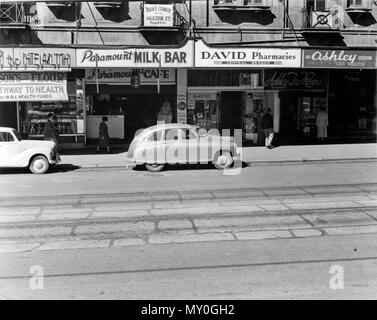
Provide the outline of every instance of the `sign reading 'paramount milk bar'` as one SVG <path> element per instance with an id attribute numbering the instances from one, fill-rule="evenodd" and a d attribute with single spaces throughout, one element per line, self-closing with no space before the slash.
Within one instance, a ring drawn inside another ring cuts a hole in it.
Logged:
<path id="1" fill-rule="evenodd" d="M 117 49 L 77 49 L 76 51 L 77 67 L 115 67 L 138 68 L 150 68 L 163 67 L 168 68 L 193 67 L 193 41 L 188 41 L 182 48 L 139 48 Z"/>
<path id="2" fill-rule="evenodd" d="M 262 48 L 239 48 L 208 47 L 203 41 L 197 41 L 195 48 L 195 67 L 214 67 L 218 68 L 225 67 L 253 68 L 268 67 L 274 68 L 283 67 L 299 68 L 301 64 L 301 49 Z"/>
<path id="3" fill-rule="evenodd" d="M 305 49 L 304 52 L 303 67 L 328 68 L 376 68 L 376 51 L 345 50 L 311 50 Z"/>

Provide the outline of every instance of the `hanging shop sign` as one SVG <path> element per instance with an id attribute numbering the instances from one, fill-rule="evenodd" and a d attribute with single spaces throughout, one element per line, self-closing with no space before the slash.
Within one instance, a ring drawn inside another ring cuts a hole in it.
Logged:
<path id="1" fill-rule="evenodd" d="M 76 59 L 78 67 L 89 67 L 96 68 L 107 67 L 114 68 L 112 67 L 139 68 L 181 68 L 193 67 L 193 41 L 188 41 L 185 45 L 180 48 L 140 48 L 118 49 L 76 49 Z"/>
<path id="2" fill-rule="evenodd" d="M 326 68 L 356 68 L 361 69 L 376 68 L 376 51 L 344 50 L 320 50 L 304 49 L 303 58 L 303 67 Z"/>
<path id="3" fill-rule="evenodd" d="M 144 26 L 151 27 L 173 27 L 174 6 L 173 4 L 144 4 Z"/>
<path id="4" fill-rule="evenodd" d="M 102 84 L 105 83 L 110 83 L 129 84 L 131 80 L 132 75 L 135 69 L 119 68 L 103 68 L 97 69 L 85 69 L 85 75 L 86 83 L 96 83 L 97 81 Z M 140 79 L 140 83 L 145 85 L 152 84 L 156 84 L 159 78 L 160 84 L 175 84 L 176 78 L 174 69 L 165 69 L 153 68 L 149 69 L 145 68 L 137 69 Z"/>
<path id="5" fill-rule="evenodd" d="M 326 89 L 327 81 L 326 74 L 324 70 L 301 70 L 293 69 L 291 70 L 265 70 L 264 75 L 264 88 L 267 90 L 309 90 L 309 89 L 316 90 Z"/>
<path id="6" fill-rule="evenodd" d="M 231 67 L 248 68 L 253 67 L 257 68 L 266 67 L 295 67 L 299 68 L 301 64 L 301 49 L 262 48 L 239 48 L 208 47 L 202 40 L 195 43 L 195 67 L 213 67 L 220 68 L 222 67 L 227 68 Z"/>
<path id="7" fill-rule="evenodd" d="M 70 71 L 72 66 L 74 65 L 74 60 L 75 56 L 74 49 L 64 48 L 53 48 L 45 47 L 43 48 L 0 48 L 0 71 Z"/>
<path id="8" fill-rule="evenodd" d="M 67 86 L 67 80 L 66 73 L 38 72 L 31 73 L 1 72 L 0 75 L 0 101 L 68 101 Z"/>

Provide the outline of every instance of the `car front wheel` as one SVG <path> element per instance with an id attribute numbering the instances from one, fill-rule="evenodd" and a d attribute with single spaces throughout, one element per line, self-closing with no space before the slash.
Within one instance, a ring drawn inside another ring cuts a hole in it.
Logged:
<path id="1" fill-rule="evenodd" d="M 49 163 L 46 157 L 42 156 L 35 156 L 31 161 L 29 167 L 30 171 L 34 174 L 43 174 L 47 172 L 49 168 Z"/>
<path id="2" fill-rule="evenodd" d="M 233 158 L 230 152 L 228 151 L 220 151 L 216 156 L 214 160 L 214 164 L 217 169 L 222 170 L 227 169 L 231 167 L 233 163 Z"/>
<path id="3" fill-rule="evenodd" d="M 165 166 L 164 164 L 145 164 L 146 169 L 151 172 L 158 172 L 163 170 Z"/>

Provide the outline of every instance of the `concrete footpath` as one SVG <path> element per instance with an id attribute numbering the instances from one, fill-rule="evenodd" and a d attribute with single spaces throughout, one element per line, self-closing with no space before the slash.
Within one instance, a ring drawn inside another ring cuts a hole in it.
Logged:
<path id="1" fill-rule="evenodd" d="M 366 144 L 345 144 L 323 145 L 287 146 L 282 146 L 272 149 L 267 149 L 264 147 L 244 147 L 239 150 L 242 154 L 242 161 L 249 163 L 290 162 L 315 161 L 353 160 L 360 159 L 377 159 L 377 144 L 372 143 Z M 127 167 L 131 165 L 125 161 L 128 152 L 122 150 L 118 152 L 114 149 L 115 153 L 111 154 L 84 154 L 79 153 L 72 155 L 62 153 L 61 157 L 63 165 L 73 165 L 85 168 L 108 167 Z"/>

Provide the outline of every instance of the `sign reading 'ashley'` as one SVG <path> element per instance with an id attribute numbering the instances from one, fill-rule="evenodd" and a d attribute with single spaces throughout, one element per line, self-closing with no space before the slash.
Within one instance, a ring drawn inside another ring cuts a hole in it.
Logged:
<path id="1" fill-rule="evenodd" d="M 304 59 L 303 61 L 304 67 L 329 68 L 376 68 L 376 52 L 374 51 L 343 50 L 314 50 L 304 49 Z"/>
<path id="2" fill-rule="evenodd" d="M 104 50 L 98 49 L 77 49 L 76 52 L 77 66 L 82 67 L 115 67 L 138 68 L 175 67 L 173 68 L 186 67 L 193 67 L 193 58 L 192 53 L 193 49 L 193 45 L 192 41 L 188 41 L 185 46 L 178 48 L 166 48 L 162 49 L 154 48 L 146 48 L 116 49 L 108 49 Z"/>
<path id="3" fill-rule="evenodd" d="M 300 67 L 301 61 L 301 49 L 262 48 L 238 48 L 209 47 L 202 41 L 197 41 L 195 48 L 195 67 L 233 67 L 248 68 L 252 67 L 256 68 L 265 67 Z"/>

